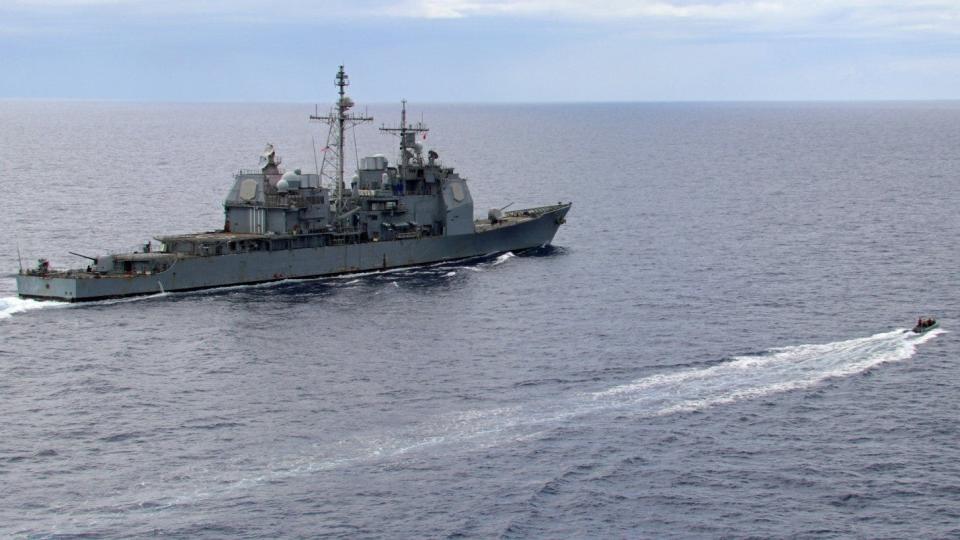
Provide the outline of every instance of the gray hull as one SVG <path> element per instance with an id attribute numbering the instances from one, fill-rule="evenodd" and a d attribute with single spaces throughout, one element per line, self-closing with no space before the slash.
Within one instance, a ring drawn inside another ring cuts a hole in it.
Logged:
<path id="1" fill-rule="evenodd" d="M 274 281 L 291 278 L 316 277 L 417 265 L 468 258 L 502 252 L 522 250 L 550 244 L 570 205 L 560 205 L 532 220 L 470 234 L 307 248 L 214 256 L 182 258 L 162 273 L 105 275 L 99 277 L 54 275 L 48 276 L 20 274 L 16 277 L 20 297 L 75 302 L 176 291 L 184 291 Z"/>

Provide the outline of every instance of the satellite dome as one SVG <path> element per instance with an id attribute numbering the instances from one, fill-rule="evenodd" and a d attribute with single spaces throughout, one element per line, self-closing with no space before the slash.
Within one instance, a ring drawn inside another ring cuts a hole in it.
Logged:
<path id="1" fill-rule="evenodd" d="M 285 172 L 277 184 L 278 191 L 282 193 L 294 189 L 299 189 L 301 186 L 301 176 L 294 171 Z"/>

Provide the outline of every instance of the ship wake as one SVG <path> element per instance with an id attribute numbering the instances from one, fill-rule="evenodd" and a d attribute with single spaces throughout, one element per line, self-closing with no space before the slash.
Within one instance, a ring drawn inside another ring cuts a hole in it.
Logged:
<path id="1" fill-rule="evenodd" d="M 39 301 L 31 299 L 24 299 L 17 297 L 4 297 L 0 299 L 0 320 L 8 319 L 16 314 L 43 309 L 68 307 L 70 304 L 65 302 L 47 301 Z"/>

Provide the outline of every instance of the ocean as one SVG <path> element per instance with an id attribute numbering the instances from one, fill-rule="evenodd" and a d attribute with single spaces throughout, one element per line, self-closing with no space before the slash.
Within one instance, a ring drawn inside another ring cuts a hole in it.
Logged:
<path id="1" fill-rule="evenodd" d="M 432 128 L 423 144 L 469 179 L 478 215 L 513 202 L 514 208 L 574 201 L 551 247 L 444 265 L 73 305 L 17 299 L 16 270 L 46 256 L 54 266 L 85 266 L 71 251 L 91 255 L 136 247 L 155 235 L 221 228 L 223 199 L 237 169 L 255 167 L 264 144 L 273 142 L 288 169 L 315 170 L 313 144 L 325 145 L 326 128 L 306 121 L 314 107 L 294 104 L 197 104 L 0 101 L 0 379 L 0 536 L 43 538 L 163 536 L 177 538 L 718 538 L 770 537 L 863 538 L 960 537 L 960 347 L 953 335 L 959 312 L 960 102 L 409 105 L 411 116 Z M 399 103 L 370 106 L 376 123 L 356 129 L 354 158 L 381 152 L 394 161 L 398 142 L 375 128 L 399 120 Z M 920 337 L 906 333 L 920 315 L 937 316 L 943 327 Z"/>

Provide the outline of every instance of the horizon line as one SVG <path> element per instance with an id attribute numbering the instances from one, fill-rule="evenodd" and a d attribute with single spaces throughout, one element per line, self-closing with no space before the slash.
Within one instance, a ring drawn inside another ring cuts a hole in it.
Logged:
<path id="1" fill-rule="evenodd" d="M 468 106 L 503 105 L 620 105 L 643 104 L 813 104 L 896 103 L 937 103 L 960 102 L 960 97 L 955 98 L 813 98 L 791 99 L 770 98 L 752 99 L 671 99 L 613 100 L 589 101 L 585 100 L 557 100 L 535 101 L 530 100 L 452 101 L 418 101 L 406 100 L 410 103 L 425 105 L 457 105 Z M 24 97 L 0 96 L 0 102 L 54 102 L 77 103 L 143 104 L 196 105 L 305 105 L 332 104 L 332 102 L 316 101 L 226 100 L 180 100 L 133 98 Z M 399 104 L 401 99 L 394 101 L 377 101 L 363 102 L 364 105 L 382 106 Z"/>

